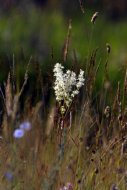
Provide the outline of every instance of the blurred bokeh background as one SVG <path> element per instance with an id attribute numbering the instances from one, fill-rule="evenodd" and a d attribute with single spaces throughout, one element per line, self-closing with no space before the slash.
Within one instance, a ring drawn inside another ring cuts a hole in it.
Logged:
<path id="1" fill-rule="evenodd" d="M 109 62 L 110 72 L 113 73 L 112 77 L 113 79 L 120 77 L 119 70 L 120 70 L 126 67 L 127 57 L 127 27 L 126 23 L 127 19 L 127 0 L 118 0 L 114 1 L 108 0 L 70 0 L 72 1 L 64 0 L 15 0 L 0 0 L 0 15 L 0 65 L 1 69 L 0 80 L 1 82 L 7 75 L 9 67 L 13 60 L 13 55 L 15 55 L 15 59 L 21 70 L 22 70 L 23 62 L 27 63 L 31 55 L 42 65 L 44 71 L 53 63 L 60 61 L 62 62 L 62 53 L 67 34 L 69 18 L 72 20 L 72 28 L 69 47 L 68 62 L 73 59 L 73 52 L 75 51 L 79 62 L 84 63 L 88 56 L 90 50 L 99 48 L 97 59 L 97 61 L 105 62 L 107 58 L 106 47 L 106 43 L 109 43 L 111 47 L 111 52 Z M 94 26 L 90 21 L 92 16 L 97 10 L 99 14 L 97 21 Z"/>

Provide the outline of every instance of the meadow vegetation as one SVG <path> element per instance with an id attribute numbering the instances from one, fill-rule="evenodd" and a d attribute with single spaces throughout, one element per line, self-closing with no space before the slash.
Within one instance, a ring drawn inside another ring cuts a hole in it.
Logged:
<path id="1" fill-rule="evenodd" d="M 1 100 L 1 112 L 0 161 L 0 190 L 15 190 L 95 190 L 114 190 L 118 189 L 123 190 L 127 188 L 127 104 L 126 95 L 127 97 L 127 77 L 126 64 L 120 64 L 112 65 L 122 53 L 117 51 L 111 39 L 118 35 L 118 28 L 117 23 L 114 27 L 116 32 L 109 34 L 111 31 L 110 24 L 106 32 L 100 27 L 99 22 L 107 22 L 102 19 L 95 18 L 96 14 L 85 21 L 85 16 L 80 21 L 76 20 L 69 20 L 67 28 L 62 16 L 57 17 L 57 13 L 51 13 L 53 16 L 44 14 L 41 18 L 39 11 L 30 14 L 31 21 L 31 31 L 27 27 L 27 19 L 22 21 L 18 26 L 20 15 L 11 19 L 12 26 L 11 30 L 9 26 L 10 21 L 5 22 L 6 18 L 2 17 L 0 23 L 2 26 L 0 30 L 3 30 L 9 27 L 12 33 L 24 29 L 24 42 L 20 36 L 20 32 L 17 32 L 15 36 L 2 32 L 6 36 L 3 40 L 10 40 L 10 44 L 3 43 L 0 50 L 17 46 L 19 44 L 25 48 L 23 53 L 18 55 L 18 59 L 14 54 L 10 61 L 4 77 L 1 80 L 6 77 L 0 88 Z M 26 43 L 29 38 L 33 40 L 31 34 L 38 38 L 38 42 L 32 50 L 34 42 Z M 24 52 L 32 54 L 35 49 L 38 60 L 34 54 L 28 61 Z M 43 26 L 46 18 L 49 24 Z M 47 46 L 46 39 L 52 47 Z M 39 60 L 43 60 L 43 64 L 39 64 Z M 43 32 L 47 38 L 43 39 Z M 56 69 L 56 63 L 60 62 Z M 84 30 L 87 30 L 85 37 Z M 125 31 L 121 22 L 121 27 Z M 43 51 L 39 55 L 38 51 Z M 35 22 L 37 26 L 34 28 Z M 42 56 L 46 56 L 44 60 Z M 119 59 L 120 63 L 123 59 Z M 108 34 L 111 37 L 107 38 Z M 122 38 L 117 43 L 119 44 Z"/>

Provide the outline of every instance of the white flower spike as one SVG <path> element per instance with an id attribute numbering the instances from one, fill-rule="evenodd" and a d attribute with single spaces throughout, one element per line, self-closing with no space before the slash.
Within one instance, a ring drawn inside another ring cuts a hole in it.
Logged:
<path id="1" fill-rule="evenodd" d="M 79 73 L 78 77 L 76 77 L 76 73 L 72 71 L 68 70 L 67 70 L 65 74 L 63 71 L 64 67 L 59 63 L 56 63 L 53 70 L 55 79 L 54 87 L 56 99 L 60 104 L 62 100 L 66 106 L 67 107 L 69 107 L 74 97 L 78 94 L 80 89 L 84 84 L 85 79 L 84 78 L 84 71 L 80 69 L 80 73 Z"/>

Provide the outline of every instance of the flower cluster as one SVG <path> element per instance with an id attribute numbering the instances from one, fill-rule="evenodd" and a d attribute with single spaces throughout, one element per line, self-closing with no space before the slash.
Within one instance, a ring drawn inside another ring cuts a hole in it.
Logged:
<path id="1" fill-rule="evenodd" d="M 73 186 L 69 181 L 65 186 L 61 187 L 60 190 L 73 190 Z"/>
<path id="2" fill-rule="evenodd" d="M 56 98 L 56 100 L 60 103 L 62 100 L 66 106 L 67 107 L 69 107 L 73 99 L 79 92 L 79 90 L 84 84 L 85 79 L 84 78 L 84 71 L 80 69 L 80 72 L 78 76 L 76 76 L 76 73 L 72 71 L 68 70 L 67 70 L 65 74 L 63 71 L 64 67 L 59 63 L 55 63 L 57 64 L 54 67 L 54 71 L 53 69 L 54 74 L 56 81 L 55 79 L 54 87 Z"/>
<path id="3" fill-rule="evenodd" d="M 15 138 L 22 138 L 24 136 L 25 132 L 30 130 L 31 128 L 31 123 L 27 121 L 24 122 L 19 125 L 19 128 L 14 131 L 13 136 Z"/>

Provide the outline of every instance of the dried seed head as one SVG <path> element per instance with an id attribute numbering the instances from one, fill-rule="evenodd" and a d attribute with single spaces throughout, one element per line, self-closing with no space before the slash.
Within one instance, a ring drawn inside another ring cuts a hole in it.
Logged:
<path id="1" fill-rule="evenodd" d="M 111 107 L 107 106 L 106 107 L 104 111 L 104 115 L 106 116 L 107 119 L 110 115 L 110 111 L 111 113 L 110 108 Z"/>
<path id="2" fill-rule="evenodd" d="M 106 43 L 106 48 L 108 55 L 111 51 L 111 47 L 109 43 Z"/>
<path id="3" fill-rule="evenodd" d="M 91 20 L 92 23 L 94 24 L 97 18 L 99 13 L 97 12 L 95 12 L 92 17 Z"/>

